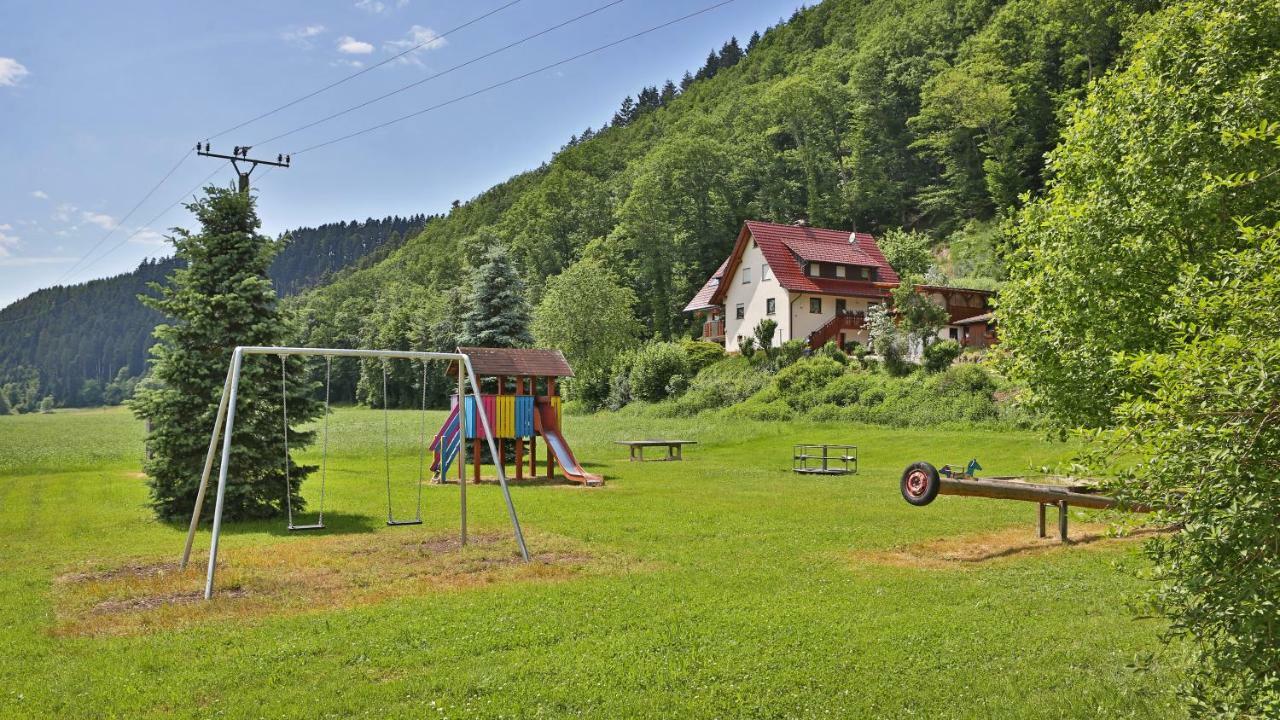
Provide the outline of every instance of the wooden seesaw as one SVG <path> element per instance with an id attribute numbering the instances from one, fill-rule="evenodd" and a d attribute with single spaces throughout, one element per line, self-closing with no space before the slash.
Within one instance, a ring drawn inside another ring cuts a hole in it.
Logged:
<path id="1" fill-rule="evenodd" d="M 1039 505 L 1038 524 L 1039 537 L 1046 537 L 1046 507 L 1057 506 L 1059 513 L 1059 540 L 1068 542 L 1068 507 L 1075 506 L 1096 509 L 1109 509 L 1119 506 L 1119 500 L 1099 493 L 1097 485 L 1090 481 L 1077 478 L 1046 477 L 1043 482 L 1032 482 L 1020 477 L 1005 477 L 977 478 L 975 474 L 981 467 L 976 460 L 971 460 L 963 471 L 944 465 L 941 470 L 927 462 L 914 462 L 903 471 L 900 487 L 902 495 L 907 502 L 916 506 L 929 505 L 939 494 L 1035 502 Z M 1125 510 L 1136 512 L 1149 512 L 1149 508 L 1138 506 L 1125 506 Z"/>

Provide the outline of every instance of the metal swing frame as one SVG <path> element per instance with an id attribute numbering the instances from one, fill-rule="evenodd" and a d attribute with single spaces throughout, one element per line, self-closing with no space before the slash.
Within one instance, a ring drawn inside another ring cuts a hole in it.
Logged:
<path id="1" fill-rule="evenodd" d="M 458 400 L 463 403 L 468 383 L 473 394 L 478 397 L 481 392 L 469 356 L 461 353 L 418 352 L 412 351 L 254 346 L 237 346 L 233 351 L 220 400 L 180 565 L 184 570 L 188 563 L 212 471 L 219 438 L 222 442 L 209 557 L 204 594 L 206 601 L 213 596 L 225 493 L 227 484 L 237 399 L 243 359 L 247 355 L 350 357 L 367 358 L 453 361 L 466 372 L 458 375 Z M 529 561 L 529 555 L 502 464 L 498 463 L 495 468 L 520 554 L 525 561 Z M 497 445 L 482 403 L 476 403 L 479 421 L 492 456 L 498 458 Z M 465 545 L 467 540 L 467 517 L 466 482 L 460 482 L 460 542 Z"/>

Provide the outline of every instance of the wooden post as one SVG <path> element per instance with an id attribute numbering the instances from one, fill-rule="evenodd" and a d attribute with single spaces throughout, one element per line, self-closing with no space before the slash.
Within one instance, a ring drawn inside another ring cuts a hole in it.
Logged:
<path id="1" fill-rule="evenodd" d="M 1046 538 L 1046 504 L 1041 501 L 1038 505 L 1038 537 L 1042 538 Z"/>
<path id="2" fill-rule="evenodd" d="M 546 478 L 551 481 L 554 477 L 555 466 L 554 453 L 550 451 L 550 445 L 548 448 L 546 466 Z M 546 380 L 548 403 L 556 395 L 555 378 L 549 375 Z"/>
<path id="3" fill-rule="evenodd" d="M 515 479 L 520 482 L 523 478 L 523 461 L 524 439 L 519 435 L 518 420 L 518 412 L 519 402 L 517 398 L 516 405 L 517 423 L 515 445 L 515 455 L 514 459 L 515 467 Z M 525 381 L 525 377 L 517 377 L 515 380 L 515 394 L 518 399 L 524 395 Z"/>
<path id="4" fill-rule="evenodd" d="M 498 426 L 496 417 L 498 410 L 499 402 L 495 402 L 495 417 L 489 419 L 492 424 L 495 436 L 497 451 L 497 457 L 493 459 L 495 466 L 501 466 L 505 476 L 505 464 L 504 466 L 505 453 L 504 440 L 498 434 Z M 499 376 L 496 378 L 497 388 L 496 394 L 500 399 L 505 393 L 505 376 Z"/>
<path id="5" fill-rule="evenodd" d="M 1064 543 L 1068 541 L 1068 504 L 1065 500 L 1059 502 L 1059 529 L 1060 541 Z"/>

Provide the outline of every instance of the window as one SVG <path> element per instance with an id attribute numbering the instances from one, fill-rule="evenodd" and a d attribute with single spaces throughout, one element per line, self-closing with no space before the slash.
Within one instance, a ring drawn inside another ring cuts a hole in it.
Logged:
<path id="1" fill-rule="evenodd" d="M 846 275 L 845 266 L 841 265 L 836 266 L 836 278 L 844 278 Z"/>
<path id="2" fill-rule="evenodd" d="M 950 339 L 954 341 L 959 339 L 959 335 L 958 328 L 953 327 L 949 329 L 949 335 Z"/>
<path id="3" fill-rule="evenodd" d="M 847 310 L 847 300 L 843 298 L 835 300 L 835 306 L 836 314 L 839 315 L 845 314 Z"/>
<path id="4" fill-rule="evenodd" d="M 751 269 L 748 265 L 742 268 L 742 283 L 747 284 L 751 282 Z"/>
<path id="5" fill-rule="evenodd" d="M 745 315 L 745 306 L 741 303 L 737 303 L 735 311 L 735 317 L 738 321 L 744 319 Z"/>
<path id="6" fill-rule="evenodd" d="M 810 299 L 809 305 L 811 314 L 818 314 L 822 313 L 822 298 L 815 297 Z"/>
<path id="7" fill-rule="evenodd" d="M 772 279 L 771 271 L 767 263 L 761 265 L 761 280 L 766 281 Z"/>
<path id="8" fill-rule="evenodd" d="M 776 314 L 776 300 L 773 298 L 767 298 L 766 301 L 766 314 L 771 316 Z"/>
<path id="9" fill-rule="evenodd" d="M 811 276 L 816 277 L 820 274 L 820 269 L 818 263 L 810 263 L 808 267 L 808 274 Z"/>

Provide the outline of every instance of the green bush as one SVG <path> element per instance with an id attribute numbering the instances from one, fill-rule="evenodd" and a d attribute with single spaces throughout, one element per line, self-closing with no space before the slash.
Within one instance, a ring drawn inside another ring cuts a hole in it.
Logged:
<path id="1" fill-rule="evenodd" d="M 636 353 L 631 365 L 629 377 L 629 388 L 631 396 L 635 399 L 650 401 L 658 401 L 667 397 L 667 388 L 673 376 L 690 374 L 690 362 L 685 350 L 680 344 L 671 342 L 652 342 L 641 347 Z"/>
<path id="2" fill-rule="evenodd" d="M 774 378 L 774 385 L 782 399 L 792 406 L 798 408 L 816 405 L 816 400 L 829 383 L 844 374 L 846 368 L 835 361 L 825 357 L 815 357 L 792 365 L 780 371 Z"/>
<path id="3" fill-rule="evenodd" d="M 928 372 L 937 373 L 947 369 L 962 352 L 961 346 L 955 340 L 942 340 L 926 346 L 923 355 L 923 365 Z"/>
<path id="4" fill-rule="evenodd" d="M 842 365 L 848 365 L 848 358 L 846 354 L 839 349 L 835 341 L 829 341 L 819 350 L 818 354 L 836 361 Z"/>
<path id="5" fill-rule="evenodd" d="M 610 385 L 608 397 L 606 403 L 607 407 L 612 410 L 618 410 L 630 403 L 632 399 L 630 378 L 631 370 L 637 356 L 637 351 L 623 352 L 615 359 L 610 372 Z"/>
<path id="6" fill-rule="evenodd" d="M 785 342 L 780 345 L 776 352 L 775 366 L 778 370 L 792 365 L 804 357 L 808 347 L 807 343 L 804 340 L 794 339 Z"/>
<path id="7" fill-rule="evenodd" d="M 689 360 L 690 368 L 690 373 L 695 375 L 703 369 L 726 358 L 726 352 L 721 344 L 699 340 L 685 340 L 681 341 L 681 346 L 684 350 Z"/>
<path id="8" fill-rule="evenodd" d="M 681 396 L 688 390 L 689 384 L 689 380 L 685 375 L 679 374 L 671 376 L 666 387 L 666 393 L 668 397 L 673 398 Z"/>
<path id="9" fill-rule="evenodd" d="M 742 402 L 763 389 L 770 382 L 770 376 L 752 365 L 747 359 L 739 357 L 727 357 L 721 361 L 706 367 L 689 382 L 688 390 L 681 396 L 667 404 L 662 410 L 663 414 L 674 416 L 690 416 L 708 410 L 719 410 Z"/>
<path id="10" fill-rule="evenodd" d="M 972 364 L 965 364 L 949 368 L 938 376 L 935 387 L 939 393 L 947 394 L 956 393 L 978 393 L 990 396 L 998 388 L 995 379 L 991 373 L 981 366 Z"/>
<path id="11" fill-rule="evenodd" d="M 751 359 L 754 356 L 756 349 L 755 339 L 752 337 L 746 337 L 739 340 L 739 351 L 743 358 Z"/>

